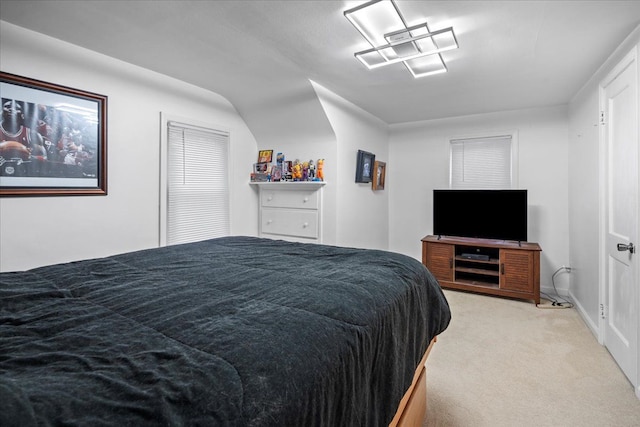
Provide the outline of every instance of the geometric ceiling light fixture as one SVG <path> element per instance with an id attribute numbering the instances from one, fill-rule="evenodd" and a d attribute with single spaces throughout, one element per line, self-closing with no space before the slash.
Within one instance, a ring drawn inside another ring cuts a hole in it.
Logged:
<path id="1" fill-rule="evenodd" d="M 441 52 L 458 48 L 458 43 L 454 32 L 451 27 L 436 31 L 430 31 L 426 22 L 421 24 L 408 27 L 394 0 L 373 0 L 343 12 L 345 16 L 373 47 L 353 54 L 368 68 L 372 69 L 402 62 L 415 78 L 440 73 L 447 71 Z"/>
<path id="2" fill-rule="evenodd" d="M 406 61 L 458 48 L 452 28 L 448 28 L 441 30 L 417 35 L 409 29 L 403 30 L 388 34 L 389 43 L 359 52 L 355 53 L 355 57 L 361 61 L 367 68 L 374 69 L 383 66 Z M 424 30 L 424 23 L 418 26 Z"/>

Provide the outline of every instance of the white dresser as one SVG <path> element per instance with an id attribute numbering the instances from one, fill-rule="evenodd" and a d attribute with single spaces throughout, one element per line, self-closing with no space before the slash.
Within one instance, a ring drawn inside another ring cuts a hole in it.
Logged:
<path id="1" fill-rule="evenodd" d="M 251 184 L 259 187 L 259 236 L 293 241 L 322 243 L 322 188 L 326 182 L 308 182 L 252 182 Z"/>

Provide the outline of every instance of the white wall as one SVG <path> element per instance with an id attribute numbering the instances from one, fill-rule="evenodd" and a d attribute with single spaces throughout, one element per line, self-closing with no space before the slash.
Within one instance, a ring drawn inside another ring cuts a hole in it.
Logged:
<path id="1" fill-rule="evenodd" d="M 257 145 L 251 133 L 232 105 L 219 95 L 52 38 L 0 21 L 0 60 L 3 71 L 101 94 L 108 95 L 108 196 L 0 198 L 0 271 L 9 271 L 86 258 L 96 257 L 157 246 L 159 239 L 159 168 L 160 112 L 218 125 L 231 132 L 232 213 L 231 229 L 233 234 L 257 234 L 257 200 L 248 183 L 249 168 L 257 155 Z"/>
<path id="2" fill-rule="evenodd" d="M 336 137 L 321 104 L 312 82 L 307 80 L 304 84 L 290 85 L 286 86 L 286 91 L 273 93 L 268 104 L 257 101 L 243 112 L 257 142 L 259 150 L 274 150 L 274 157 L 279 151 L 285 155 L 285 161 L 298 159 L 302 162 L 312 160 L 325 159 L 324 175 L 327 183 L 322 190 L 322 243 L 335 245 L 336 233 L 337 156 L 336 149 Z M 291 80 L 299 83 L 299 77 Z M 257 198 L 258 191 L 257 186 L 254 190 Z M 282 87 L 280 84 L 273 87 Z"/>
<path id="3" fill-rule="evenodd" d="M 597 86 L 589 90 L 581 92 L 572 102 L 569 109 L 569 214 L 571 219 L 569 232 L 570 260 L 572 269 L 570 295 L 594 334 L 598 336 L 599 296 L 599 170 L 600 159 L 599 146 L 599 106 Z"/>
<path id="4" fill-rule="evenodd" d="M 337 152 L 337 165 L 328 164 L 329 168 L 335 167 L 337 171 L 336 182 L 336 245 L 388 250 L 389 223 L 388 208 L 390 191 L 388 189 L 377 191 L 372 190 L 371 184 L 355 183 L 357 151 L 361 149 L 375 154 L 377 160 L 388 161 L 388 125 L 374 116 L 318 84 L 314 83 L 314 87 L 336 136 Z"/>
<path id="5" fill-rule="evenodd" d="M 389 148 L 389 163 L 390 249 L 421 259 L 421 238 L 432 233 L 432 190 L 438 188 L 448 188 L 449 160 L 449 141 L 452 137 L 493 134 L 516 133 L 519 156 L 518 188 L 528 189 L 528 240 L 539 243 L 543 251 L 541 258 L 541 288 L 548 291 L 552 289 L 551 276 L 556 269 L 563 265 L 569 265 L 568 230 L 568 181 L 567 164 L 568 160 L 567 117 L 566 106 L 548 108 L 501 112 L 404 124 L 392 125 Z M 564 273 L 556 276 L 556 286 L 561 294 L 568 291 L 568 279 Z"/>

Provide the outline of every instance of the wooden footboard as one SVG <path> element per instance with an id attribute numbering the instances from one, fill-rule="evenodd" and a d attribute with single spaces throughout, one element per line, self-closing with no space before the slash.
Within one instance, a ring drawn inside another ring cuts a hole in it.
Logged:
<path id="1" fill-rule="evenodd" d="M 412 383 L 400 402 L 398 409 L 389 427 L 418 427 L 422 426 L 426 415 L 426 369 L 425 364 L 428 356 L 435 342 L 438 340 L 436 336 L 429 345 L 421 361 L 417 366 Z"/>

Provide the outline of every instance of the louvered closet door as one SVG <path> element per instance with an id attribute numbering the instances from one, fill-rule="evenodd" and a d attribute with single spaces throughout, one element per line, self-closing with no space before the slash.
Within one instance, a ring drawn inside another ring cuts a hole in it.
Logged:
<path id="1" fill-rule="evenodd" d="M 534 275 L 532 274 L 534 267 L 534 253 L 530 251 L 512 250 L 500 250 L 500 288 L 509 290 L 525 292 L 533 292 L 534 286 Z"/>

